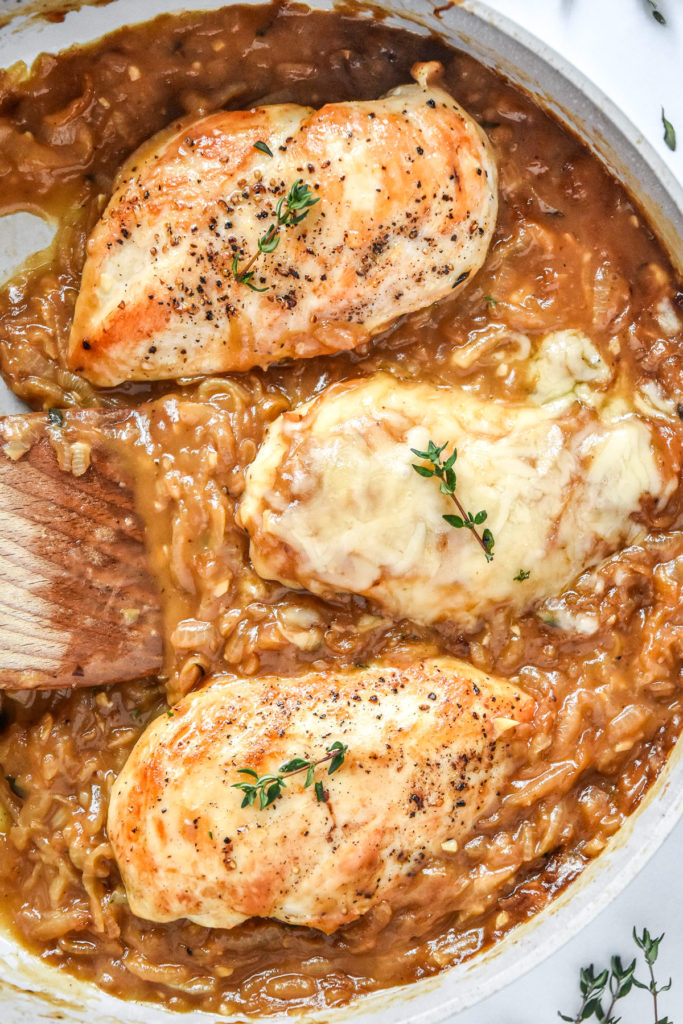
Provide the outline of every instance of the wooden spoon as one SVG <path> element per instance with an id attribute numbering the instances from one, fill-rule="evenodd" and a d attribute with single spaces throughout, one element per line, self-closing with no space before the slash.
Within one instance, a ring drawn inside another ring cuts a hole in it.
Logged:
<path id="1" fill-rule="evenodd" d="M 105 684 L 161 671 L 162 645 L 160 600 L 155 583 L 148 571 L 142 529 L 125 469 L 110 453 L 93 447 L 88 468 L 81 476 L 62 470 L 50 439 L 50 418 L 43 413 L 0 419 L 0 688 L 56 688 Z M 130 415 L 128 410 L 103 411 L 69 412 L 69 424 L 101 422 Z"/>

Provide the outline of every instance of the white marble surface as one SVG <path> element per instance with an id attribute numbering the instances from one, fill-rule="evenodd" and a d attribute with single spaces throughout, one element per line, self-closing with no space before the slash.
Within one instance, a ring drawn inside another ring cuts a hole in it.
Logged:
<path id="1" fill-rule="evenodd" d="M 662 0 L 657 5 L 668 21 L 665 27 L 654 21 L 647 0 L 487 0 L 490 6 L 541 38 L 591 78 L 629 117 L 661 155 L 679 180 L 683 182 L 683 1 Z M 575 1013 L 579 1007 L 578 984 L 579 968 L 590 963 L 606 966 L 612 953 L 631 959 L 635 951 L 631 937 L 632 926 L 647 927 L 654 933 L 666 932 L 658 962 L 664 982 L 673 975 L 673 988 L 661 997 L 659 1014 L 681 1024 L 683 1017 L 683 821 L 632 884 L 588 928 L 540 966 L 504 990 L 455 1017 L 454 1024 L 548 1024 L 559 1019 L 556 1012 Z M 649 994 L 636 991 L 618 1005 L 623 1024 L 649 1024 L 654 1020 Z M 673 153 L 664 145 L 661 118 L 662 105 L 678 133 L 678 147 Z"/>

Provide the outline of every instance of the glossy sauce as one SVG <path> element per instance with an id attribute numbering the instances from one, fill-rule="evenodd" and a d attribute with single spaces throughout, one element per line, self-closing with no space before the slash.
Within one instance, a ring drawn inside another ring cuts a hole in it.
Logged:
<path id="1" fill-rule="evenodd" d="M 455 626 L 432 629 L 389 621 L 360 599 L 344 596 L 331 603 L 260 579 L 248 562 L 246 537 L 233 520 L 247 468 L 271 419 L 337 381 L 384 370 L 399 376 L 461 386 L 489 398 L 523 399 L 528 389 L 524 365 L 549 330 L 584 331 L 631 392 L 657 384 L 659 434 L 674 452 L 681 446 L 681 291 L 662 252 L 633 204 L 586 150 L 504 81 L 442 43 L 338 14 L 312 14 L 299 7 L 233 8 L 208 14 L 166 17 L 57 57 L 41 57 L 27 79 L 7 71 L 0 81 L 0 201 L 4 210 L 28 208 L 59 219 L 54 248 L 33 262 L 0 294 L 0 365 L 11 388 L 34 407 L 153 403 L 95 442 L 113 447 L 141 482 L 137 502 L 147 525 L 151 563 L 162 581 L 168 638 L 167 682 L 144 680 L 98 691 L 6 696 L 0 737 L 1 793 L 9 818 L 0 842 L 0 880 L 6 917 L 25 942 L 48 958 L 118 994 L 225 1012 L 256 1013 L 341 1005 L 362 992 L 428 976 L 488 945 L 543 906 L 601 851 L 662 768 L 683 724 L 680 680 L 683 562 L 680 490 L 663 511 L 641 510 L 651 536 L 581 577 L 552 607 L 514 619 L 501 607 L 478 633 L 464 636 Z M 453 94 L 489 131 L 501 173 L 501 209 L 487 263 L 461 296 L 403 319 L 376 341 L 348 354 L 294 363 L 231 378 L 98 390 L 65 370 L 65 347 L 88 233 L 103 207 L 119 164 L 133 148 L 178 115 L 285 99 L 317 106 L 328 100 L 376 96 L 406 79 L 417 59 L 441 59 Z M 256 920 L 225 933 L 186 923 L 151 925 L 131 915 L 104 829 L 110 786 L 147 721 L 217 668 L 243 676 L 361 665 L 376 657 L 406 662 L 438 651 L 470 659 L 477 668 L 516 678 L 539 701 L 528 763 L 510 780 L 496 812 L 478 824 L 464 848 L 426 871 L 447 871 L 453 882 L 449 901 L 436 910 L 426 898 L 428 874 L 414 880 L 409 899 L 399 908 L 383 904 L 333 936 Z M 599 626 L 589 634 L 576 625 L 592 617 Z"/>

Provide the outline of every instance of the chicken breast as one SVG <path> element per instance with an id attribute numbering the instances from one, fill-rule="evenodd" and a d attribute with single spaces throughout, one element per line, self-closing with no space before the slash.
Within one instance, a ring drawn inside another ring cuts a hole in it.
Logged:
<path id="1" fill-rule="evenodd" d="M 482 265 L 495 224 L 497 209 L 496 169 L 485 134 L 437 82 L 442 66 L 432 62 L 414 67 L 415 84 L 401 86 L 377 101 L 330 104 L 318 111 L 290 104 L 212 114 L 192 123 L 179 123 L 140 149 L 122 170 L 113 195 L 89 242 L 69 345 L 69 366 L 97 385 L 244 370 L 290 357 L 308 357 L 355 347 L 399 316 L 448 296 Z M 259 240 L 267 235 L 279 202 L 285 215 L 290 188 L 298 182 L 307 186 L 316 202 L 297 225 L 281 226 L 274 251 L 259 252 Z M 235 279 L 251 268 L 255 276 L 246 284 Z"/>
<path id="2" fill-rule="evenodd" d="M 561 589 L 586 567 L 622 546 L 645 536 L 646 527 L 634 518 L 647 495 L 663 504 L 677 485 L 678 469 L 651 423 L 634 415 L 622 401 L 606 401 L 595 408 L 577 401 L 573 392 L 546 404 L 514 404 L 481 400 L 466 390 L 403 382 L 383 373 L 368 379 L 332 386 L 312 401 L 276 419 L 249 470 L 237 520 L 249 531 L 251 560 L 260 576 L 329 597 L 341 590 L 365 596 L 397 618 L 406 617 L 425 624 L 452 621 L 469 630 L 502 604 L 518 612 Z M 488 513 L 484 525 L 494 536 L 493 561 L 488 562 L 471 530 L 450 526 L 443 516 L 459 514 L 450 497 L 440 492 L 439 479 L 420 477 L 412 466 L 430 467 L 410 450 L 427 451 L 430 439 L 438 446 L 450 442 L 443 459 L 457 446 L 456 494 L 466 511 Z"/>
<path id="3" fill-rule="evenodd" d="M 230 928 L 250 917 L 269 917 L 330 932 L 357 918 L 437 858 L 447 859 L 479 818 L 492 810 L 503 781 L 525 757 L 535 702 L 518 688 L 453 659 L 434 659 L 406 668 L 376 666 L 349 672 L 313 673 L 293 680 L 274 677 L 243 680 L 218 678 L 155 721 L 140 739 L 112 791 L 107 827 L 133 913 L 148 920 L 170 921 L 184 916 L 204 926 Z M 316 767 L 315 779 L 322 782 L 324 800 L 317 799 L 314 786 L 305 789 L 306 772 L 287 777 L 281 796 L 268 807 L 242 806 L 243 794 L 234 783 L 255 781 L 238 770 L 247 767 L 259 775 L 276 772 L 294 757 L 318 761 L 336 741 L 348 747 L 342 767 L 329 775 L 330 760 Z"/>

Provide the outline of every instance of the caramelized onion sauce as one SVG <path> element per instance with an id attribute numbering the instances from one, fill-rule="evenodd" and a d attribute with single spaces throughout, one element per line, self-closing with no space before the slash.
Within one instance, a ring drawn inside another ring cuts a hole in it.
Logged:
<path id="1" fill-rule="evenodd" d="M 457 385 L 492 399 L 523 399 L 529 387 L 525 366 L 546 333 L 564 328 L 586 332 L 626 391 L 648 395 L 660 438 L 677 453 L 681 444 L 681 294 L 663 253 L 629 198 L 581 145 L 503 80 L 439 42 L 338 13 L 312 13 L 295 6 L 267 6 L 170 17 L 120 31 L 91 46 L 39 58 L 29 73 L 18 67 L 0 74 L 0 212 L 26 208 L 58 222 L 57 238 L 50 250 L 35 257 L 0 293 L 0 366 L 9 386 L 33 408 L 130 405 L 116 429 L 92 432 L 88 442 L 114 449 L 139 481 L 138 504 L 147 526 L 150 559 L 163 587 L 168 647 L 167 678 L 70 693 L 7 693 L 2 709 L 0 798 L 6 814 L 0 837 L 0 884 L 5 917 L 21 940 L 51 961 L 120 995 L 228 1013 L 268 1013 L 345 1004 L 358 993 L 426 977 L 477 952 L 540 909 L 599 853 L 656 779 L 682 727 L 681 663 L 683 556 L 680 491 L 663 510 L 643 505 L 648 538 L 587 572 L 549 608 L 514 619 L 502 608 L 474 635 L 393 622 L 359 598 L 326 601 L 259 579 L 249 564 L 247 539 L 233 522 L 245 475 L 269 421 L 336 381 L 384 370 L 399 376 Z M 235 377 L 98 390 L 65 369 L 65 348 L 88 234 L 106 202 L 118 167 L 135 147 L 177 116 L 286 100 L 318 106 L 329 100 L 375 97 L 407 79 L 413 62 L 443 60 L 449 89 L 489 132 L 501 173 L 501 207 L 495 239 L 484 267 L 458 298 L 402 319 L 374 343 L 342 355 L 293 363 Z M 375 657 L 401 662 L 436 651 L 453 653 L 492 673 L 515 677 L 539 701 L 528 762 L 507 784 L 495 813 L 478 823 L 468 843 L 407 882 L 400 904 L 379 903 L 365 918 L 331 936 L 256 919 L 227 932 L 183 922 L 158 926 L 131 915 L 104 827 L 111 785 L 146 723 L 217 668 L 243 676 L 365 664 Z M 430 871 L 450 878 L 448 902 L 436 907 L 427 898 Z"/>

